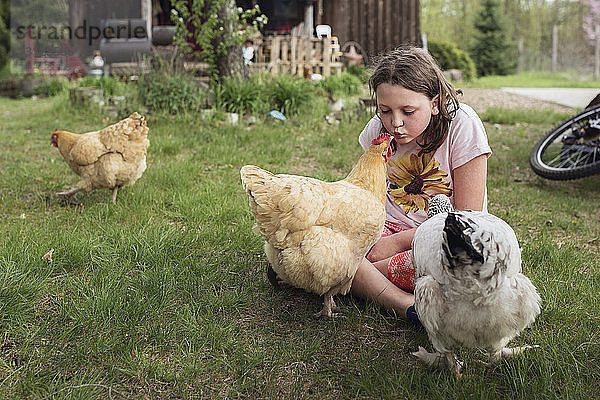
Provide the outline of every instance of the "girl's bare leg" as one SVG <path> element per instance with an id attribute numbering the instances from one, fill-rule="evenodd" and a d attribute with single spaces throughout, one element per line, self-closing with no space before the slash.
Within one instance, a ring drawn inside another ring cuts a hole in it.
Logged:
<path id="1" fill-rule="evenodd" d="M 406 292 L 396 286 L 383 274 L 386 274 L 378 269 L 379 264 L 385 264 L 386 260 L 378 262 L 377 266 L 371 263 L 367 260 L 363 259 L 354 278 L 351 290 L 352 294 L 361 298 L 373 300 L 387 309 L 395 312 L 405 318 L 407 309 L 414 304 L 414 295 Z"/>

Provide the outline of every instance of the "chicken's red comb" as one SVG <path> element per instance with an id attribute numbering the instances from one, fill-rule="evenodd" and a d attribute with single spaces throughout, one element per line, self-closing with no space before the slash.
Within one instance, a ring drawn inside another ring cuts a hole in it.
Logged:
<path id="1" fill-rule="evenodd" d="M 58 127 L 57 129 L 56 127 L 54 131 L 55 132 L 59 131 Z"/>
<path id="2" fill-rule="evenodd" d="M 385 133 L 382 133 L 372 141 L 372 144 L 376 145 L 380 144 L 385 141 L 388 141 L 388 143 L 391 139 L 391 135 L 387 134 L 389 133 L 383 132 Z"/>

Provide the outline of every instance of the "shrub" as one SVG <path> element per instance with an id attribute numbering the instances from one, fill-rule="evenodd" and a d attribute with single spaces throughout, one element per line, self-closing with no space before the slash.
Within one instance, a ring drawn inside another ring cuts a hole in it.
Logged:
<path id="1" fill-rule="evenodd" d="M 363 83 L 359 77 L 353 74 L 344 71 L 342 74 L 328 76 L 319 82 L 319 86 L 325 90 L 325 91 L 333 96 L 346 96 L 358 94 L 363 86 Z"/>
<path id="2" fill-rule="evenodd" d="M 51 97 L 55 96 L 67 91 L 68 87 L 68 82 L 64 79 L 51 78 L 53 79 L 46 80 L 42 83 L 36 87 L 36 94 Z"/>
<path id="3" fill-rule="evenodd" d="M 280 111 L 287 116 L 300 114 L 306 112 L 316 93 L 314 84 L 302 78 L 289 75 L 272 76 L 255 74 L 248 79 L 224 78 L 222 82 L 214 86 L 214 93 L 216 108 L 220 111 L 240 113 L 264 114 L 273 109 Z"/>
<path id="4" fill-rule="evenodd" d="M 188 76 L 183 74 L 170 74 L 163 71 L 154 71 L 151 73 L 141 77 L 138 83 L 138 90 L 139 100 L 152 111 L 163 111 L 173 115 L 181 112 L 196 111 L 200 110 L 204 106 L 206 98 L 206 93 L 201 87 Z"/>
<path id="5" fill-rule="evenodd" d="M 476 69 L 475 64 L 469 55 L 464 51 L 458 48 L 453 42 L 430 40 L 428 43 L 428 50 L 443 70 L 454 69 L 460 69 L 463 73 L 463 78 L 468 81 L 473 80 L 476 76 Z"/>
<path id="6" fill-rule="evenodd" d="M 105 76 L 101 76 L 99 79 L 93 76 L 87 76 L 79 79 L 78 84 L 79 87 L 97 87 L 103 89 L 105 95 L 110 96 L 114 95 L 118 92 L 121 82 L 113 78 Z"/>
<path id="7" fill-rule="evenodd" d="M 367 68 L 362 65 L 348 65 L 345 71 L 350 74 L 357 76 L 363 84 L 366 84 L 368 81 L 371 73 L 368 68 Z"/>
<path id="8" fill-rule="evenodd" d="M 266 81 L 268 98 L 270 100 L 272 108 L 279 110 L 285 115 L 296 115 L 305 112 L 314 94 L 314 87 L 311 82 L 302 78 L 288 75 L 281 75 Z"/>
<path id="9" fill-rule="evenodd" d="M 257 74 L 245 80 L 238 78 L 226 78 L 214 87 L 214 92 L 216 108 L 223 111 L 242 114 L 246 112 L 249 113 L 262 113 L 267 111 L 268 104 L 264 96 L 264 90 L 263 83 Z"/>

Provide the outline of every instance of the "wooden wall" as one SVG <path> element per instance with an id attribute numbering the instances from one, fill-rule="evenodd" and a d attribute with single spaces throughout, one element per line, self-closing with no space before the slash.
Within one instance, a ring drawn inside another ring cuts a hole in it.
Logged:
<path id="1" fill-rule="evenodd" d="M 317 8 L 315 21 L 332 26 L 332 35 L 337 36 L 342 48 L 347 41 L 357 41 L 365 52 L 368 58 L 372 57 L 385 50 L 409 43 L 418 45 L 422 45 L 420 26 L 420 0 L 321 0 L 318 5 L 322 5 L 322 15 Z"/>

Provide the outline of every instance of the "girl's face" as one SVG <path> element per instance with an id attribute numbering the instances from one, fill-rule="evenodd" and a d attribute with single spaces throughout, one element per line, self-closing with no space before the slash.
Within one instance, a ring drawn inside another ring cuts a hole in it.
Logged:
<path id="1" fill-rule="evenodd" d="M 424 94 L 406 89 L 402 86 L 383 83 L 378 85 L 376 90 L 377 106 L 377 114 L 381 120 L 386 130 L 394 137 L 398 144 L 408 144 L 420 136 L 427 127 L 431 119 L 431 116 L 439 113 L 437 98 L 440 96 L 436 96 L 431 100 Z"/>

